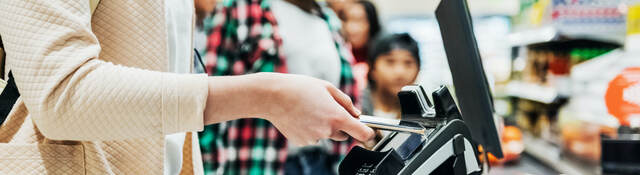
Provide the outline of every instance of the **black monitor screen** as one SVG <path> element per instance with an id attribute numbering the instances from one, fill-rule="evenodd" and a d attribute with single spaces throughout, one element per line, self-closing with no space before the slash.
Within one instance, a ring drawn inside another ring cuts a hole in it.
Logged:
<path id="1" fill-rule="evenodd" d="M 463 119 L 470 130 L 474 141 L 481 145 L 489 152 L 498 157 L 502 157 L 500 142 L 493 116 L 493 107 L 491 93 L 485 75 L 476 41 L 474 36 L 471 19 L 466 0 L 441 0 L 441 1 L 435 12 L 439 24 L 444 46 L 452 76 L 456 95 Z"/>

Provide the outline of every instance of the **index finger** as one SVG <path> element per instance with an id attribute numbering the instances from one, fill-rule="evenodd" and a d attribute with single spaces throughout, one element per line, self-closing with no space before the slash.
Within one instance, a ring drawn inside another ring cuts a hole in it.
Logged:
<path id="1" fill-rule="evenodd" d="M 361 112 L 353 105 L 351 98 L 340 90 L 333 86 L 331 86 L 327 88 L 331 95 L 334 99 L 339 104 L 348 112 L 354 117 L 355 117 L 359 116 Z"/>

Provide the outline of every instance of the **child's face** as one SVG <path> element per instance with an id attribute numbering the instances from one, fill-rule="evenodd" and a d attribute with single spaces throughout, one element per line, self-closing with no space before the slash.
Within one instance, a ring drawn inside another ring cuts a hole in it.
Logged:
<path id="1" fill-rule="evenodd" d="M 401 49 L 395 49 L 388 53 L 378 56 L 374 64 L 371 75 L 376 84 L 376 88 L 379 90 L 386 91 L 386 93 L 397 94 L 401 89 L 404 86 L 414 83 L 418 73 L 418 66 L 416 60 L 409 51 Z"/>

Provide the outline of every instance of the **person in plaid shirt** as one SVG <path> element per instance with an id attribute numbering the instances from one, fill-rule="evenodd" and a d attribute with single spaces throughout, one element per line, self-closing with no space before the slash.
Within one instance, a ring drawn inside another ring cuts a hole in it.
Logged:
<path id="1" fill-rule="evenodd" d="M 209 75 L 238 75 L 259 72 L 276 72 L 287 73 L 287 66 L 285 57 L 282 47 L 282 37 L 279 32 L 278 24 L 272 11 L 272 2 L 268 0 L 224 0 L 218 7 L 214 15 L 206 19 L 203 23 L 204 30 L 209 34 L 207 47 L 204 53 L 206 69 Z M 288 155 L 287 140 L 273 125 L 266 120 L 251 118 L 231 121 L 219 124 L 206 126 L 204 131 L 199 134 L 201 148 L 205 173 L 210 174 L 283 174 L 284 165 Z M 323 8 L 318 8 L 316 15 L 325 22 L 331 33 L 332 40 L 339 57 L 339 88 L 353 99 L 357 97 L 354 80 L 351 71 L 351 64 L 353 57 L 345 46 L 340 33 L 340 21 L 330 10 Z M 357 143 L 352 139 L 341 142 L 331 141 L 327 149 L 330 155 L 328 160 L 332 166 L 336 166 L 342 158 Z"/>

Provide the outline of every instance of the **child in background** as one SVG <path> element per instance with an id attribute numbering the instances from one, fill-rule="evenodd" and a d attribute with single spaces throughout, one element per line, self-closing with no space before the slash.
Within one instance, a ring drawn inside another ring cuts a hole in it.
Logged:
<path id="1" fill-rule="evenodd" d="M 362 113 L 366 115 L 372 115 L 385 118 L 394 119 L 399 119 L 401 113 L 399 100 L 397 94 L 403 86 L 409 85 L 414 83 L 418 74 L 420 66 L 420 61 L 418 43 L 408 34 L 405 33 L 401 34 L 394 34 L 384 35 L 378 38 L 372 43 L 367 62 L 370 69 L 367 76 L 368 82 L 368 86 L 362 94 Z"/>
<path id="2" fill-rule="evenodd" d="M 362 110 L 362 114 L 369 115 L 391 119 L 400 119 L 401 113 L 401 108 L 397 94 L 403 87 L 414 83 L 417 77 L 420 67 L 420 60 L 418 44 L 409 34 L 404 33 L 402 34 L 395 34 L 383 35 L 373 41 L 367 62 L 369 68 L 367 76 L 368 82 L 368 86 L 363 90 L 361 100 Z M 364 143 L 364 147 L 372 147 L 385 135 L 389 133 L 385 131 L 379 131 L 374 140 Z"/>

